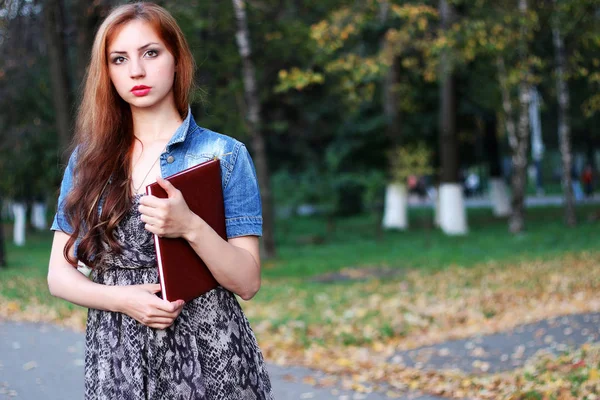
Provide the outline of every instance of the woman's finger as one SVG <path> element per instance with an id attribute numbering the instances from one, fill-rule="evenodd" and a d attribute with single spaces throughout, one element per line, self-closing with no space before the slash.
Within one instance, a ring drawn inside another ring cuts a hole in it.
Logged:
<path id="1" fill-rule="evenodd" d="M 165 317 L 161 316 L 162 317 L 153 317 L 149 319 L 145 322 L 145 325 L 149 326 L 153 325 L 162 324 L 171 324 L 174 322 L 174 318 Z"/>
<path id="2" fill-rule="evenodd" d="M 147 215 L 141 215 L 140 217 L 141 221 L 149 225 L 155 226 L 161 226 L 163 221 L 155 217 L 145 216 Z"/>
<path id="3" fill-rule="evenodd" d="M 153 294 L 159 292 L 161 289 L 161 287 L 159 283 L 155 283 L 157 284 L 144 284 L 140 285 L 141 288 Z"/>
<path id="4" fill-rule="evenodd" d="M 171 302 L 164 300 L 158 299 L 159 301 L 155 303 L 155 306 L 160 310 L 167 313 L 172 314 L 176 313 L 178 309 L 179 308 L 183 306 L 183 302 L 182 300 L 178 300 L 173 302 Z"/>
<path id="5" fill-rule="evenodd" d="M 152 208 L 156 208 L 161 206 L 162 205 L 163 205 L 166 200 L 167 199 L 163 199 L 150 195 L 145 195 L 140 198 L 139 203 L 140 205 Z"/>
<path id="6" fill-rule="evenodd" d="M 163 235 L 163 233 L 162 229 L 160 229 L 154 226 L 147 223 L 144 226 L 145 229 L 151 233 L 154 234 L 161 236 Z"/>
<path id="7" fill-rule="evenodd" d="M 154 217 L 154 218 L 158 217 L 158 212 L 157 208 L 141 205 L 139 205 L 138 209 L 142 216 Z"/>
<path id="8" fill-rule="evenodd" d="M 163 323 L 148 325 L 150 327 L 154 329 L 157 329 L 162 330 L 166 329 L 172 325 L 172 321 L 171 323 Z"/>

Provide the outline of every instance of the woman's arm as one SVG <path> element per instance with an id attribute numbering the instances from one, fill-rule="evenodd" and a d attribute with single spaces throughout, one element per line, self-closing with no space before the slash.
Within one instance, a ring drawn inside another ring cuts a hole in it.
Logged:
<path id="1" fill-rule="evenodd" d="M 260 270 L 259 240 L 257 236 L 245 236 L 232 238 L 227 241 L 223 240 L 204 220 L 194 214 L 188 230 L 183 236 L 207 265 L 218 282 L 227 289 L 237 294 L 246 301 L 254 297 L 260 288 L 261 283 Z"/>
<path id="2" fill-rule="evenodd" d="M 50 293 L 54 296 L 59 297 L 73 303 L 87 308 L 91 308 L 108 311 L 119 311 L 120 295 L 119 288 L 102 285 L 92 282 L 66 261 L 63 255 L 63 250 L 70 236 L 63 232 L 56 231 L 54 235 L 49 264 L 48 277 L 48 282 Z"/>
<path id="3" fill-rule="evenodd" d="M 156 284 L 125 286 L 112 286 L 99 284 L 91 281 L 65 260 L 63 250 L 69 238 L 65 232 L 55 231 L 49 264 L 48 277 L 49 290 L 52 295 L 66 300 L 72 303 L 88 308 L 125 313 L 141 323 L 154 328 L 163 329 L 171 325 L 173 321 L 178 315 L 183 305 L 183 301 L 168 302 L 157 297 L 154 293 L 160 291 L 160 285 Z"/>

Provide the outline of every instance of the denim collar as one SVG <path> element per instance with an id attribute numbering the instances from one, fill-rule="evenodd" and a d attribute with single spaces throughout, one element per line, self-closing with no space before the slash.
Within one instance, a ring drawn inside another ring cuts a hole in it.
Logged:
<path id="1" fill-rule="evenodd" d="M 198 129 L 198 127 L 193 119 L 190 106 L 188 106 L 188 111 L 186 117 L 182 123 L 177 129 L 167 144 L 166 149 L 168 152 L 172 146 L 185 141 L 186 137 L 193 132 Z"/>

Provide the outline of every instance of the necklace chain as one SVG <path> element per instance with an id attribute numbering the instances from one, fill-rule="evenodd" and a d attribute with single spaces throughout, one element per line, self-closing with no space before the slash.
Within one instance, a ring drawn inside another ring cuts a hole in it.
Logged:
<path id="1" fill-rule="evenodd" d="M 159 155 L 153 163 L 152 165 L 146 174 L 138 187 L 133 186 L 133 178 L 131 178 L 133 189 L 134 187 L 135 194 L 138 194 L 141 188 L 148 177 L 150 173 L 160 158 L 163 152 L 166 151 L 166 146 L 159 154 Z"/>

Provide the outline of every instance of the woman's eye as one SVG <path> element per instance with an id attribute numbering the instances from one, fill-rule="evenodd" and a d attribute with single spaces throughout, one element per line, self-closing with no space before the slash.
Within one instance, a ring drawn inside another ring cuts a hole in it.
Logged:
<path id="1" fill-rule="evenodd" d="M 157 56 L 158 55 L 158 51 L 154 50 L 148 50 L 146 53 L 146 55 L 152 58 Z"/>
<path id="2" fill-rule="evenodd" d="M 114 57 L 112 61 L 114 64 L 118 64 L 117 65 L 122 63 L 123 61 L 124 63 L 125 58 L 121 56 L 116 56 L 118 57 Z"/>

